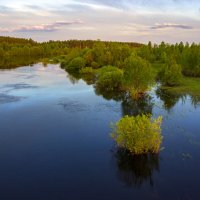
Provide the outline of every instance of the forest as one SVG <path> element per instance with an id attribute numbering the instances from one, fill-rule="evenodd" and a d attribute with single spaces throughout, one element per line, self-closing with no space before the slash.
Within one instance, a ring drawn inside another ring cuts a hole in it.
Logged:
<path id="1" fill-rule="evenodd" d="M 181 92 L 190 92 L 194 93 L 199 91 L 200 64 L 200 45 L 195 43 L 191 44 L 187 43 L 168 44 L 163 42 L 160 44 L 152 44 L 150 41 L 147 45 L 136 43 L 116 42 L 85 40 L 51 41 L 39 43 L 30 39 L 26 39 L 0 36 L 0 68 L 5 68 L 17 67 L 21 65 L 28 65 L 40 61 L 47 62 L 51 61 L 61 63 L 61 67 L 65 69 L 69 72 L 78 75 L 88 75 L 93 78 L 94 83 L 99 89 L 107 87 L 106 88 L 111 91 L 116 90 L 125 91 L 129 91 L 130 96 L 137 99 L 144 95 L 150 85 L 156 82 L 161 84 L 163 88 L 167 88 L 173 90 L 174 87 Z"/>

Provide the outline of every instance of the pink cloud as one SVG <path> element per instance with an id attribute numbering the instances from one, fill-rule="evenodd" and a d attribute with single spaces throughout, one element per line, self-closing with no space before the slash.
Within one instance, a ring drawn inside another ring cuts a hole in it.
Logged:
<path id="1" fill-rule="evenodd" d="M 37 25 L 23 26 L 18 27 L 11 30 L 3 28 L 0 27 L 0 32 L 32 32 L 39 31 L 46 32 L 59 30 L 61 27 L 66 26 L 78 24 L 84 23 L 82 21 L 78 19 L 79 20 L 67 21 L 58 21 L 53 23 Z"/>

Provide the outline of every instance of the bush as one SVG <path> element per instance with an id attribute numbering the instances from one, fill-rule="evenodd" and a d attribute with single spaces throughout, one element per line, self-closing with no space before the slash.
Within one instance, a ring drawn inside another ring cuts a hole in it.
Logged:
<path id="1" fill-rule="evenodd" d="M 63 61 L 60 63 L 60 67 L 63 69 L 65 69 L 67 67 L 68 63 L 69 62 Z"/>
<path id="2" fill-rule="evenodd" d="M 100 68 L 97 80 L 96 85 L 98 88 L 101 88 L 108 91 L 108 90 L 112 90 L 119 89 L 121 87 L 123 78 L 123 71 L 115 67 L 111 66 L 105 66 L 105 67 Z"/>
<path id="3" fill-rule="evenodd" d="M 133 115 L 132 117 L 126 116 L 119 120 L 113 127 L 113 131 L 112 136 L 115 140 L 118 146 L 125 149 L 129 150 L 132 154 L 143 154 L 151 152 L 152 153 L 158 153 L 160 149 L 161 141 L 162 143 L 161 128 L 162 118 L 161 116 L 156 119 L 151 119 L 151 115 L 146 115 L 142 114 L 144 115 L 139 115 L 135 117 Z"/>
<path id="4" fill-rule="evenodd" d="M 175 63 L 171 64 L 169 64 L 164 67 L 158 75 L 158 81 L 159 79 L 161 83 L 166 86 L 177 86 L 181 84 L 182 75 L 182 71 L 181 66 Z"/>
<path id="5" fill-rule="evenodd" d="M 126 59 L 125 63 L 124 74 L 124 84 L 130 92 L 131 96 L 136 97 L 136 98 L 141 96 L 142 93 L 143 95 L 148 88 L 149 84 L 151 84 L 153 80 L 152 71 L 152 69 L 149 63 L 145 60 L 141 58 L 134 55 L 131 55 L 130 57 Z"/>
<path id="6" fill-rule="evenodd" d="M 96 80 L 96 70 L 90 67 L 86 67 L 84 68 L 83 68 L 79 71 L 82 79 L 89 85 L 94 84 Z"/>
<path id="7" fill-rule="evenodd" d="M 100 67 L 98 63 L 93 61 L 91 64 L 91 67 L 94 69 L 98 69 Z"/>
<path id="8" fill-rule="evenodd" d="M 81 74 L 94 74 L 95 72 L 95 70 L 91 67 L 84 67 L 86 68 L 82 68 L 80 71 Z"/>
<path id="9" fill-rule="evenodd" d="M 84 59 L 80 57 L 76 57 L 78 58 L 74 58 L 66 67 L 66 69 L 72 71 L 79 72 L 79 70 L 85 67 L 85 63 L 86 64 Z"/>

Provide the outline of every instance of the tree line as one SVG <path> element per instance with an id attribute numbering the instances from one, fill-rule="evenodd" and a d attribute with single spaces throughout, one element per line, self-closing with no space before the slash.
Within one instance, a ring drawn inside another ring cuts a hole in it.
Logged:
<path id="1" fill-rule="evenodd" d="M 110 42 L 87 40 L 50 41 L 40 43 L 30 39 L 17 38 L 0 36 L 0 58 L 3 58 L 13 56 L 33 56 L 48 57 L 61 55 L 76 54 L 75 52 L 82 51 L 83 52 L 79 54 L 84 54 L 87 64 L 94 62 L 90 64 L 101 66 L 105 64 L 108 65 L 121 66 L 123 65 L 124 57 L 127 57 L 130 53 L 134 52 L 138 56 L 146 60 L 151 63 L 156 63 L 162 65 L 169 65 L 168 61 L 172 61 L 177 64 L 181 67 L 181 72 L 187 76 L 200 77 L 200 44 L 195 44 L 183 43 L 183 42 L 175 44 L 167 44 L 163 42 L 158 45 L 150 42 L 146 45 L 137 43 L 126 42 L 128 43 L 116 42 Z M 95 53 L 91 56 L 91 52 Z"/>
<path id="2" fill-rule="evenodd" d="M 97 83 L 104 85 L 100 80 L 107 79 L 103 81 L 110 83 L 121 88 L 128 88 L 131 92 L 133 96 L 140 96 L 147 88 L 152 79 L 155 69 L 159 71 L 156 78 L 164 85 L 173 86 L 181 84 L 181 80 L 183 76 L 200 77 L 200 45 L 198 44 L 181 43 L 173 44 L 167 44 L 163 42 L 158 45 L 150 42 L 146 45 L 137 43 L 115 42 L 109 42 L 97 40 L 96 41 L 90 40 L 77 40 L 59 41 L 37 42 L 30 39 L 15 38 L 2 36 L 0 39 L 0 56 L 1 60 L 17 60 L 16 57 L 32 57 L 49 58 L 54 59 L 54 61 L 60 62 L 62 67 L 68 70 L 77 72 L 81 71 L 85 73 L 92 70 L 98 70 L 102 68 L 101 74 L 99 70 L 99 77 L 102 76 Z M 115 76 L 121 76 L 123 73 L 123 78 Z M 108 75 L 111 79 L 108 81 Z M 119 84 L 115 83 L 114 82 L 121 82 Z"/>
<path id="3" fill-rule="evenodd" d="M 44 42 L 40 43 L 30 39 L 17 38 L 0 36 L 0 56 L 1 58 L 11 56 L 41 56 L 45 57 L 49 56 L 64 55 L 68 54 L 71 50 L 75 48 L 80 49 L 89 48 L 93 48 L 97 41 L 89 40 L 78 40 L 58 41 L 53 41 L 51 40 L 47 42 Z M 104 46 L 108 46 L 111 44 L 117 44 L 119 45 L 123 43 L 119 42 L 108 42 L 104 41 L 106 42 L 101 42 L 106 45 Z M 133 47 L 137 47 L 141 46 L 141 44 L 135 43 L 126 43 L 128 46 Z"/>

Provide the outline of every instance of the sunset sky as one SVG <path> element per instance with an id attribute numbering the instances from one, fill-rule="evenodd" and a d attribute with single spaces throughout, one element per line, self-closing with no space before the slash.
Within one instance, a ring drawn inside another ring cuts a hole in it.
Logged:
<path id="1" fill-rule="evenodd" d="M 38 41 L 55 40 L 80 39 L 93 39 L 127 41 L 144 42 L 152 41 L 156 43 L 163 41 L 171 43 L 180 42 L 200 42 L 200 0 L 114 0 L 65 0 L 42 0 L 38 1 L 28 0 L 0 0 L 0 35 L 7 35 L 11 36 L 31 38 Z"/>

